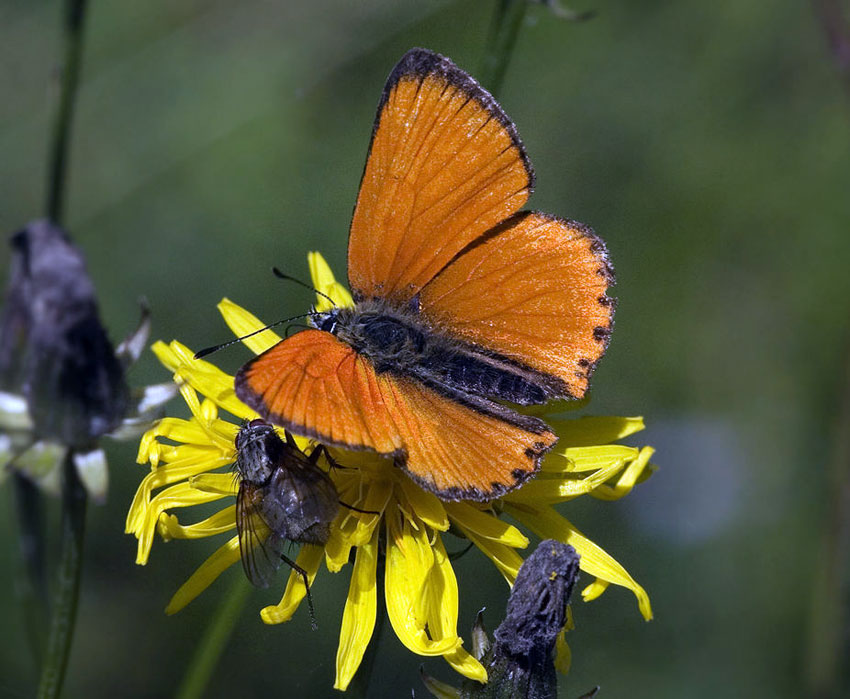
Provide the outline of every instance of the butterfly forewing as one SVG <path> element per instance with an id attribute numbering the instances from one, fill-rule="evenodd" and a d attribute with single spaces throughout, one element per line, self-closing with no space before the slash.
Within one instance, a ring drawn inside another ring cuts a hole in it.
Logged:
<path id="1" fill-rule="evenodd" d="M 473 79 L 447 59 L 424 49 L 414 49 L 405 55 L 390 75 L 378 109 L 371 144 L 350 230 L 348 258 L 350 285 L 359 298 L 383 297 L 404 305 L 470 242 L 517 211 L 525 203 L 533 183 L 533 173 L 514 126 L 496 101 Z"/>

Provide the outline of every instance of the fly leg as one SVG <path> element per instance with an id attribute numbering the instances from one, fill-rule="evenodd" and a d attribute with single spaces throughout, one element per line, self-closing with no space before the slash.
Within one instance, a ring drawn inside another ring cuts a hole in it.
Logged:
<path id="1" fill-rule="evenodd" d="M 323 444 L 318 444 L 311 453 L 308 459 L 312 464 L 316 464 L 319 457 L 323 454 L 331 468 L 347 469 L 348 468 L 339 464 L 331 455 L 328 449 Z M 339 504 L 348 509 L 363 514 L 369 514 L 380 515 L 380 512 L 361 509 L 348 504 L 338 499 Z"/>
<path id="2" fill-rule="evenodd" d="M 302 568 L 294 561 L 282 553 L 280 555 L 281 559 L 291 567 L 294 572 L 301 576 L 303 583 L 305 587 L 311 621 L 311 626 L 314 631 L 318 630 L 310 588 L 309 580 L 306 571 Z"/>

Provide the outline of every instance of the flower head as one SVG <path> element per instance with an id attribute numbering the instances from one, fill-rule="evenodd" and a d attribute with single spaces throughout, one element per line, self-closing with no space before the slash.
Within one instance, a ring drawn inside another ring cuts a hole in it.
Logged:
<path id="1" fill-rule="evenodd" d="M 154 410 L 174 395 L 173 387 L 159 386 L 132 395 L 124 379 L 125 367 L 138 357 L 147 339 L 148 325 L 146 312 L 137 331 L 117 349 L 113 349 L 99 318 L 94 287 L 86 271 L 85 258 L 63 229 L 46 219 L 33 222 L 11 237 L 12 257 L 6 298 L 0 321 L 0 479 L 13 467 L 51 492 L 59 487 L 58 466 L 67 450 L 71 450 L 80 479 L 97 500 L 105 496 L 107 477 L 105 454 L 96 446 L 100 437 L 121 431 L 125 437 L 130 427 L 150 424 Z"/>
<path id="2" fill-rule="evenodd" d="M 341 626 L 335 687 L 345 690 L 357 670 L 374 629 L 378 607 L 376 578 L 379 558 L 385 555 L 384 586 L 387 615 L 399 640 L 417 655 L 440 655 L 462 675 L 482 682 L 487 678 L 483 665 L 465 649 L 457 632 L 458 584 L 442 538 L 451 528 L 466 537 L 493 562 L 510 585 L 515 580 L 522 561 L 518 551 L 530 544 L 526 534 L 500 516 L 506 514 L 542 538 L 553 538 L 572 545 L 581 557 L 581 568 L 595 579 L 582 593 L 586 601 L 600 596 L 611 583 L 633 590 L 644 619 L 652 618 L 648 595 L 615 560 L 590 541 L 556 511 L 553 505 L 587 494 L 606 501 L 622 497 L 651 472 L 649 461 L 652 451 L 613 443 L 643 428 L 641 418 L 586 418 L 549 420 L 561 440 L 544 461 L 538 477 L 496 502 L 445 502 L 418 486 L 390 460 L 370 452 L 329 449 L 334 461 L 345 467 L 329 470 L 342 504 L 325 545 L 303 544 L 295 562 L 312 582 L 323 561 L 328 571 L 339 572 L 353 559 L 349 589 Z M 142 437 L 138 461 L 152 465 L 137 492 L 127 517 L 126 531 L 138 538 L 137 564 L 146 564 L 156 533 L 164 539 L 193 539 L 235 531 L 235 505 L 229 504 L 215 514 L 192 524 L 183 524 L 173 511 L 219 500 L 231 502 L 239 487 L 228 470 L 236 458 L 235 439 L 241 423 L 257 415 L 234 396 L 233 378 L 206 361 L 195 359 L 192 351 L 177 341 L 153 345 L 157 357 L 171 370 L 192 415 L 190 419 L 165 418 Z M 240 557 L 239 538 L 234 534 L 176 592 L 165 611 L 172 614 L 189 603 Z M 313 283 L 319 293 L 316 310 L 327 310 L 332 302 L 340 306 L 352 305 L 351 295 L 335 279 L 321 255 L 312 252 L 309 259 Z M 292 571 L 280 603 L 261 609 L 261 619 L 270 625 L 291 619 L 307 591 L 300 576 Z M 263 322 L 225 298 L 218 307 L 228 325 L 239 337 L 264 328 Z M 266 329 L 243 341 L 258 354 L 281 340 L 275 332 Z M 310 451 L 309 441 L 296 437 L 300 448 Z"/>
<path id="3" fill-rule="evenodd" d="M 435 680 L 423 672 L 423 680 L 432 695 L 440 699 L 483 699 L 497 696 L 503 699 L 550 697 L 557 695 L 557 680 L 554 663 L 557 643 L 568 621 L 569 599 L 579 574 L 579 557 L 571 546 L 552 539 L 542 541 L 523 563 L 511 590 L 505 617 L 494 633 L 494 643 L 490 642 L 483 625 L 483 610 L 479 615 L 473 630 L 473 646 L 476 657 L 488 668 L 488 681 L 486 685 L 466 680 L 461 691 Z"/>

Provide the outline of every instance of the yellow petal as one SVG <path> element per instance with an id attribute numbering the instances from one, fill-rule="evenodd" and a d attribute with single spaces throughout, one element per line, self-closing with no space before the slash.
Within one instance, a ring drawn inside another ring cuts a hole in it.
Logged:
<path id="1" fill-rule="evenodd" d="M 430 592 L 427 588 L 434 558 L 432 549 L 426 537 L 420 536 L 425 532 L 412 530 L 407 520 L 399 524 L 390 516 L 387 520 L 387 547 L 385 571 L 385 592 L 388 617 L 399 640 L 412 652 L 427 656 L 441 655 L 454 650 L 461 645 L 461 638 L 448 636 L 438 640 L 429 639 L 429 620 L 425 615 L 428 599 L 422 599 L 422 594 Z"/>
<path id="2" fill-rule="evenodd" d="M 571 664 L 571 650 L 566 640 L 567 626 L 556 637 L 555 661 L 554 662 L 555 668 L 560 674 L 568 674 Z"/>
<path id="3" fill-rule="evenodd" d="M 212 400 L 219 406 L 228 411 L 236 417 L 242 419 L 252 418 L 257 415 L 235 397 L 233 385 L 233 377 L 227 374 L 209 362 L 194 359 L 194 353 L 187 347 L 176 341 L 172 341 L 169 346 L 170 356 L 176 358 L 177 364 L 173 370 L 177 378 L 188 383 L 195 389 Z M 162 356 L 157 352 L 158 357 L 165 363 Z"/>
<path id="4" fill-rule="evenodd" d="M 433 544 L 434 552 L 434 564 L 426 589 L 429 598 L 428 629 L 434 640 L 457 637 L 458 603 L 458 588 L 455 574 L 441 538 L 437 535 Z M 444 654 L 444 658 L 456 671 L 469 678 L 484 683 L 487 678 L 487 672 L 481 663 L 460 646 L 452 651 Z"/>
<path id="5" fill-rule="evenodd" d="M 177 539 L 194 539 L 207 537 L 223 533 L 235 529 L 236 523 L 235 504 L 225 508 L 205 519 L 190 525 L 181 525 L 175 515 L 167 514 L 160 518 L 159 522 L 167 531 L 170 538 Z"/>
<path id="6" fill-rule="evenodd" d="M 641 613 L 647 621 L 653 618 L 649 598 L 644 589 L 638 585 L 618 562 L 597 545 L 585 537 L 567 520 L 550 507 L 537 507 L 505 501 L 504 506 L 506 511 L 533 530 L 540 538 L 553 538 L 573 546 L 579 555 L 581 569 L 601 579 L 630 589 L 636 596 Z"/>
<path id="7" fill-rule="evenodd" d="M 461 524 L 457 522 L 458 526 L 475 546 L 491 559 L 503 576 L 509 585 L 513 585 L 523 560 L 515 549 L 495 541 L 478 537 L 472 530 L 468 530 Z"/>
<path id="8" fill-rule="evenodd" d="M 333 308 L 334 304 L 339 307 L 350 307 L 354 305 L 352 297 L 346 288 L 337 282 L 328 264 L 320 253 L 315 251 L 308 253 L 308 261 L 312 282 L 315 288 L 331 298 L 333 303 L 318 293 L 315 308 L 318 312 L 324 312 Z"/>
<path id="9" fill-rule="evenodd" d="M 502 520 L 467 503 L 460 502 L 444 503 L 444 505 L 449 515 L 454 522 L 462 526 L 465 532 L 473 532 L 478 539 L 487 539 L 514 548 L 526 548 L 530 541 L 515 527 Z M 522 491 L 535 481 L 531 481 L 523 486 Z"/>
<path id="10" fill-rule="evenodd" d="M 449 523 L 443 503 L 434 495 L 424 490 L 407 477 L 402 477 L 397 480 L 415 515 L 428 526 L 440 531 L 446 531 L 449 527 Z"/>
<path id="11" fill-rule="evenodd" d="M 484 684 L 488 678 L 487 671 L 481 663 L 473 656 L 460 646 L 455 650 L 447 653 L 442 657 L 450 664 L 455 671 L 468 678 Z"/>
<path id="12" fill-rule="evenodd" d="M 204 562 L 178 590 L 170 601 L 165 611 L 170 615 L 179 611 L 200 594 L 225 570 L 240 559 L 239 544 L 238 537 L 233 537 Z"/>
<path id="13" fill-rule="evenodd" d="M 357 518 L 357 526 L 352 535 L 352 541 L 356 546 L 358 541 L 368 541 L 371 537 L 374 529 L 380 521 L 380 516 L 388 507 L 393 490 L 393 483 L 388 479 L 381 478 L 368 483 L 368 489 L 364 498 L 356 503 L 357 507 L 365 512 L 361 513 L 353 513 Z M 380 515 L 370 514 L 374 512 Z"/>
<path id="14" fill-rule="evenodd" d="M 162 341 L 158 340 L 151 346 L 151 350 L 163 365 L 173 373 L 179 365 L 179 360 L 170 347 L 170 346 Z"/>
<path id="15" fill-rule="evenodd" d="M 344 518 L 342 524 L 337 524 L 341 521 L 339 517 L 331 528 L 329 538 L 324 547 L 326 565 L 331 572 L 339 572 L 349 561 L 351 549 L 354 545 L 351 539 L 351 533 L 356 529 L 356 523 L 352 519 Z"/>
<path id="16" fill-rule="evenodd" d="M 266 326 L 260 319 L 227 298 L 223 298 L 217 307 L 227 325 L 236 336 L 241 337 L 256 332 L 257 334 L 243 340 L 243 344 L 256 354 L 260 354 L 280 342 L 282 338 L 270 328 L 261 332 L 257 332 Z"/>
<path id="17" fill-rule="evenodd" d="M 549 474 L 542 473 L 535 479 L 523 485 L 523 487 L 505 497 L 511 501 L 533 504 L 551 504 L 567 501 L 588 493 L 595 493 L 595 489 L 602 487 L 604 483 L 623 469 L 625 462 L 620 460 L 614 462 L 582 479 L 569 479 L 553 477 Z"/>
<path id="18" fill-rule="evenodd" d="M 304 585 L 302 576 L 293 569 L 290 574 L 286 589 L 279 604 L 263 608 L 260 613 L 262 621 L 267 624 L 274 624 L 286 622 L 290 619 L 306 595 L 306 589 Z M 310 544 L 303 544 L 296 560 L 296 564 L 306 572 L 310 586 L 315 577 L 323 557 L 323 548 L 319 546 Z"/>
<path id="19" fill-rule="evenodd" d="M 348 685 L 359 667 L 375 626 L 377 611 L 377 589 L 376 578 L 378 554 L 378 531 L 376 527 L 372 540 L 366 544 L 358 548 L 340 630 L 340 639 L 336 659 L 336 676 L 334 688 L 343 691 L 347 690 Z"/>
<path id="20" fill-rule="evenodd" d="M 649 460 L 655 450 L 650 447 L 644 447 L 640 452 L 637 458 L 633 460 L 612 485 L 602 485 L 591 494 L 598 499 L 611 501 L 621 498 L 630 493 L 634 486 L 643 475 L 648 472 Z"/>
<path id="21" fill-rule="evenodd" d="M 625 462 L 637 457 L 639 452 L 637 448 L 620 445 L 612 445 L 577 447 L 571 447 L 559 450 L 560 445 L 556 445 L 555 449 L 558 453 L 552 456 L 561 456 L 566 458 L 553 458 L 547 455 L 540 470 L 550 473 L 578 473 L 591 471 L 607 467 L 616 462 Z"/>
<path id="22" fill-rule="evenodd" d="M 239 488 L 237 474 L 229 473 L 204 473 L 188 479 L 191 487 L 203 492 L 217 494 L 223 496 L 235 496 Z"/>
<path id="23" fill-rule="evenodd" d="M 581 593 L 584 601 L 592 601 L 598 598 L 602 593 L 606 591 L 609 586 L 607 581 L 597 578 L 595 581 L 583 589 Z"/>
<path id="24" fill-rule="evenodd" d="M 183 482 L 167 488 L 153 498 L 144 512 L 144 522 L 136 533 L 138 540 L 136 563 L 144 566 L 147 562 L 158 520 L 163 511 L 176 507 L 186 507 L 210 502 L 220 499 L 220 495 L 202 492 L 190 487 L 188 483 Z"/>
<path id="25" fill-rule="evenodd" d="M 416 534 L 420 546 L 431 546 L 433 551 L 433 564 L 429 572 L 426 586 L 423 590 L 423 607 L 428 620 L 429 635 L 435 640 L 442 638 L 457 638 L 458 598 L 458 588 L 456 576 L 440 536 L 436 534 L 431 544 L 427 530 Z"/>
<path id="26" fill-rule="evenodd" d="M 152 428 L 145 433 L 145 438 L 149 439 L 154 438 L 163 438 L 179 442 L 186 443 L 203 444 L 206 440 L 206 432 L 196 420 L 187 420 L 170 417 L 165 417 L 157 422 Z"/>
<path id="27" fill-rule="evenodd" d="M 643 417 L 625 417 L 603 416 L 601 417 L 584 417 L 576 419 L 547 420 L 559 438 L 558 447 L 572 447 L 598 445 L 618 441 L 634 433 L 644 429 Z"/>
<path id="28" fill-rule="evenodd" d="M 200 473 L 223 466 L 229 462 L 225 459 L 214 460 L 193 458 L 183 462 L 174 462 L 149 473 L 142 480 L 137 490 L 127 516 L 125 527 L 125 533 L 136 534 L 143 521 L 151 498 L 152 490 L 185 480 Z"/>

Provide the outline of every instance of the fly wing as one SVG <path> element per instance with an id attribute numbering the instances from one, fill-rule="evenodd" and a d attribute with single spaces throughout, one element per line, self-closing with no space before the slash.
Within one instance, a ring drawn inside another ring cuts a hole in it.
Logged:
<path id="1" fill-rule="evenodd" d="M 236 507 L 236 523 L 240 548 L 240 554 L 244 572 L 251 583 L 257 587 L 264 588 L 269 587 L 282 561 L 281 557 L 283 541 L 280 536 L 271 530 L 261 514 L 263 490 L 243 481 L 237 494 Z"/>
<path id="2" fill-rule="evenodd" d="M 273 476 L 270 485 L 274 500 L 270 511 L 264 513 L 265 521 L 273 525 L 274 529 L 287 539 L 297 543 L 325 544 L 329 537 L 330 525 L 336 516 L 339 507 L 337 491 L 331 479 L 316 465 L 304 458 L 301 452 L 296 452 L 300 458 L 277 470 Z"/>

